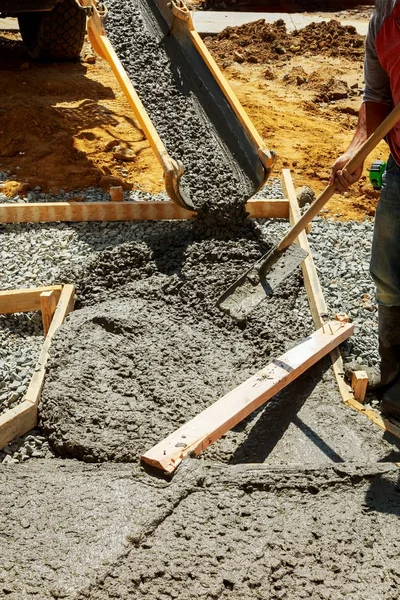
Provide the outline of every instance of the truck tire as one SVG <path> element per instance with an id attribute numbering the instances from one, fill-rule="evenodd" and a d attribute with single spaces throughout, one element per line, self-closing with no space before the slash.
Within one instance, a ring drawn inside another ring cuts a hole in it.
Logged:
<path id="1" fill-rule="evenodd" d="M 30 57 L 35 60 L 54 61 L 72 60 L 79 57 L 83 45 L 86 29 L 86 14 L 77 4 L 74 0 L 63 0 L 56 4 L 52 10 L 47 12 L 39 12 L 21 13 L 18 18 L 21 36 Z"/>

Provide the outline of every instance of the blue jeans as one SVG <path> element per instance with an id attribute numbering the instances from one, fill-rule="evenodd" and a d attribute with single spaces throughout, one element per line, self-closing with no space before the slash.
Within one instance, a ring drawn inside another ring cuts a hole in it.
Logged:
<path id="1" fill-rule="evenodd" d="M 387 168 L 383 176 L 383 183 L 381 195 L 376 211 L 370 268 L 371 275 L 376 285 L 376 297 L 378 304 L 386 306 L 400 306 L 400 167 L 391 156 L 387 164 Z"/>

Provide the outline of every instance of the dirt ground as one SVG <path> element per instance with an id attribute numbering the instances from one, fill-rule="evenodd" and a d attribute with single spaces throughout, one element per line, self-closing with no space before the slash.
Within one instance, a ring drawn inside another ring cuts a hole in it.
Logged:
<path id="1" fill-rule="evenodd" d="M 43 192 L 57 193 L 61 190 L 69 191 L 99 185 L 108 190 L 111 181 L 106 178 L 111 176 L 120 179 L 126 189 L 134 188 L 155 192 L 163 190 L 162 172 L 126 100 L 106 62 L 94 56 L 89 44 L 85 45 L 81 63 L 38 64 L 30 61 L 17 35 L 2 32 L 0 38 L 1 69 L 0 74 L 0 130 L 2 141 L 0 152 L 0 170 L 9 172 L 8 180 L 1 191 L 9 196 L 20 190 L 25 192 L 39 185 Z M 118 145 L 132 149 L 136 156 L 133 161 L 122 161 L 114 158 L 113 148 Z"/>
<path id="2" fill-rule="evenodd" d="M 30 62 L 16 35 L 2 32 L 0 38 L 0 52 L 2 59 L 0 74 L 0 130 L 3 142 L 0 151 L 0 170 L 8 171 L 8 179 L 0 190 L 8 196 L 40 186 L 43 192 L 71 191 L 99 185 L 107 189 L 115 176 L 129 189 L 158 192 L 163 189 L 162 172 L 137 123 L 132 112 L 107 63 L 93 54 L 89 45 L 85 46 L 81 63 L 49 65 Z M 329 30 L 325 27 L 311 32 L 316 48 L 312 51 L 303 34 L 289 40 L 294 49 L 271 58 L 267 51 L 247 57 L 248 31 L 240 31 L 227 43 L 226 37 L 205 39 L 207 44 L 269 147 L 277 152 L 276 176 L 284 166 L 292 169 L 296 185 L 308 185 L 318 193 L 326 186 L 331 163 L 346 147 L 356 123 L 363 79 L 361 38 L 356 34 L 347 34 L 347 50 L 340 58 L 323 44 L 319 47 L 318 36 L 324 41 Z M 346 197 L 337 196 L 327 205 L 326 214 L 340 219 L 360 219 L 373 216 L 378 195 L 366 181 L 367 171 L 362 179 Z M 119 159 L 112 149 L 118 145 L 129 148 L 136 155 L 129 161 Z M 387 151 L 383 143 L 370 159 L 385 158 Z"/>

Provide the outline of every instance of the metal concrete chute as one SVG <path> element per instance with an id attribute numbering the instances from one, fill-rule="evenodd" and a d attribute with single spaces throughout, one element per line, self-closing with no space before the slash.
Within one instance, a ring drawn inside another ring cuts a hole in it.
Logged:
<path id="1" fill-rule="evenodd" d="M 269 151 L 225 79 L 194 28 L 190 12 L 182 0 L 171 1 L 163 0 L 142 0 L 143 14 L 150 15 L 162 23 L 163 30 L 167 32 L 162 42 L 172 64 L 180 70 L 201 108 L 212 124 L 221 143 L 231 154 L 251 183 L 250 198 L 264 184 L 268 177 L 275 160 L 274 153 Z M 185 171 L 184 156 L 181 161 L 170 155 L 153 123 L 111 43 L 106 34 L 103 23 L 107 16 L 107 10 L 102 4 L 93 0 L 79 0 L 80 4 L 87 9 L 88 17 L 87 29 L 89 38 L 95 52 L 108 61 L 133 110 L 134 114 L 163 169 L 166 190 L 171 200 L 180 206 L 189 210 L 195 210 L 188 188 L 181 183 Z M 209 177 L 213 177 L 212 170 Z"/>
<path id="2" fill-rule="evenodd" d="M 216 125 L 223 140 L 241 164 L 245 165 L 256 187 L 255 192 L 265 183 L 275 162 L 275 154 L 268 149 L 213 58 L 194 27 L 190 11 L 182 0 L 147 0 L 146 5 L 151 9 L 157 7 L 161 15 L 168 25 L 170 33 L 169 38 L 177 41 L 182 51 L 181 57 L 189 63 L 190 67 L 189 77 L 193 78 L 192 86 L 197 92 L 197 97 L 210 118 Z"/>

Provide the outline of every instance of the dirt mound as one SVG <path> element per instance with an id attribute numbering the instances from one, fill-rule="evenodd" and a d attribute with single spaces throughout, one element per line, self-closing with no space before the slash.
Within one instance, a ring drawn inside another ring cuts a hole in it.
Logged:
<path id="1" fill-rule="evenodd" d="M 345 58 L 358 60 L 362 58 L 364 38 L 351 26 L 342 26 L 336 19 L 328 22 L 312 23 L 304 28 L 293 32 L 288 32 L 284 20 L 279 20 L 272 24 L 268 24 L 264 19 L 260 20 L 237 27 L 227 27 L 215 38 L 206 38 L 206 43 L 210 51 L 225 64 L 231 61 L 257 63 L 267 63 L 278 60 L 284 57 L 291 57 L 297 55 L 311 56 L 316 54 L 332 57 L 339 56 Z"/>
<path id="2" fill-rule="evenodd" d="M 348 98 L 351 95 L 357 96 L 357 92 L 350 89 L 348 83 L 344 81 L 331 76 L 327 81 L 318 71 L 312 72 L 309 76 L 302 66 L 292 68 L 288 73 L 284 75 L 283 79 L 287 85 L 288 84 L 299 86 L 304 86 L 306 89 L 318 91 L 314 99 L 315 102 L 326 102 L 335 101 Z"/>

